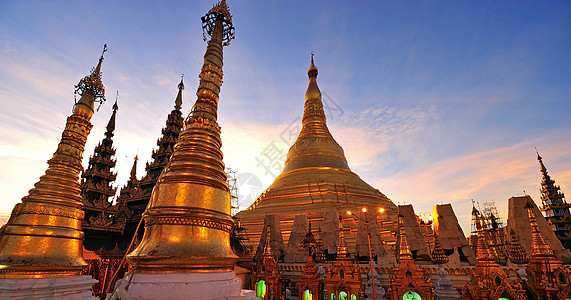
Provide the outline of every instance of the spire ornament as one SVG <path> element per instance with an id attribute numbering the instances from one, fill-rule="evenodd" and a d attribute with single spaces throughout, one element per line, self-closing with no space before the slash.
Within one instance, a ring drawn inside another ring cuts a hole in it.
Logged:
<path id="1" fill-rule="evenodd" d="M 91 70 L 91 74 L 81 79 L 77 85 L 75 85 L 75 94 L 79 94 L 81 96 L 88 91 L 92 92 L 94 97 L 94 101 L 100 104 L 104 103 L 106 101 L 105 96 L 105 89 L 101 79 L 101 65 L 104 59 L 104 54 L 107 50 L 107 44 L 105 44 L 97 66 Z"/>
<path id="2" fill-rule="evenodd" d="M 182 106 L 182 92 L 184 89 L 184 84 L 183 82 L 184 74 L 182 74 L 180 84 L 179 82 L 178 89 L 178 93 L 175 102 L 175 108 L 176 110 L 180 110 Z"/>
<path id="3" fill-rule="evenodd" d="M 216 24 L 219 20 L 221 23 L 222 38 L 221 41 L 224 46 L 228 46 L 231 40 L 235 38 L 235 29 L 232 24 L 232 16 L 229 11 L 228 7 L 225 0 L 222 0 L 213 6 L 207 14 L 201 18 L 203 25 L 202 24 L 203 33 L 203 37 L 205 41 L 209 38 L 213 36 L 215 30 Z"/>

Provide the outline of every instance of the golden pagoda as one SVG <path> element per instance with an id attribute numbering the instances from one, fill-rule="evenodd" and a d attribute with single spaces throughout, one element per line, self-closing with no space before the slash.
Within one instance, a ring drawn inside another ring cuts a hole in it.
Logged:
<path id="1" fill-rule="evenodd" d="M 0 278 L 36 278 L 78 276 L 87 264 L 83 258 L 83 238 L 82 223 L 84 219 L 83 204 L 80 188 L 79 175 L 82 170 L 82 157 L 86 141 L 92 126 L 90 122 L 94 112 L 94 101 L 105 102 L 105 90 L 101 80 L 101 65 L 104 59 L 102 54 L 96 67 L 92 69 L 91 74 L 83 78 L 75 87 L 81 98 L 74 104 L 72 115 L 67 118 L 67 122 L 57 149 L 48 163 L 48 167 L 45 173 L 29 192 L 27 196 L 23 197 L 21 203 L 16 204 L 7 223 L 2 229 L 0 240 Z M 108 48 L 105 44 L 103 54 Z"/>
<path id="2" fill-rule="evenodd" d="M 239 212 L 236 216 L 247 230 L 250 244 L 254 246 L 259 241 L 263 227 L 265 215 L 278 215 L 284 240 L 288 240 L 291 232 L 295 215 L 308 214 L 309 222 L 321 223 L 326 212 L 336 209 L 340 215 L 344 215 L 348 210 L 360 211 L 362 207 L 366 207 L 371 211 L 378 211 L 381 207 L 384 211 L 380 219 L 388 220 L 396 215 L 397 208 L 385 195 L 365 182 L 349 168 L 343 149 L 335 140 L 327 127 L 321 93 L 317 83 L 318 70 L 315 65 L 312 54 L 311 65 L 308 71 L 309 83 L 305 96 L 305 102 L 301 130 L 297 139 L 291 147 L 288 152 L 283 171 L 275 180 L 246 210 Z M 392 221 L 383 226 L 382 221 L 377 221 L 382 229 L 381 235 L 385 238 L 391 238 L 390 230 L 394 230 Z M 356 236 L 347 236 L 349 248 L 353 253 L 356 246 Z M 357 230 L 357 224 L 352 224 L 351 230 Z"/>
<path id="3" fill-rule="evenodd" d="M 197 99 L 190 113 L 184 122 L 184 127 L 170 159 L 153 190 L 147 207 L 142 216 L 144 220 L 144 234 L 140 243 L 127 257 L 134 269 L 117 283 L 111 299 L 165 299 L 188 298 L 190 294 L 195 299 L 255 299 L 253 291 L 246 292 L 241 290 L 242 284 L 233 269 L 238 258 L 233 252 L 230 245 L 230 236 L 234 223 L 230 215 L 231 207 L 229 189 L 222 159 L 220 128 L 217 121 L 220 88 L 222 84 L 223 46 L 228 45 L 234 37 L 234 28 L 226 1 L 222 0 L 215 5 L 202 19 L 205 38 L 209 38 L 196 94 Z"/>

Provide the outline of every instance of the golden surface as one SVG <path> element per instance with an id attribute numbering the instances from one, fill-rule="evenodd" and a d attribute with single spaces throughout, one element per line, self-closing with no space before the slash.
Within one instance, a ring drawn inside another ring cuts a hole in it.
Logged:
<path id="1" fill-rule="evenodd" d="M 197 92 L 197 100 L 190 114 L 185 121 L 184 128 L 170 160 L 154 188 L 148 205 L 143 217 L 145 221 L 145 233 L 138 247 L 126 257 L 133 264 L 137 272 L 151 273 L 160 272 L 180 272 L 189 271 L 198 272 L 227 271 L 232 269 L 237 259 L 230 246 L 229 236 L 233 223 L 230 213 L 230 196 L 221 151 L 220 128 L 217 122 L 217 111 L 220 87 L 222 83 L 222 55 L 223 27 L 222 20 L 218 19 L 207 47 Z"/>
<path id="2" fill-rule="evenodd" d="M 288 240 L 294 217 L 298 214 L 308 214 L 309 221 L 320 223 L 325 212 L 335 209 L 343 216 L 348 210 L 355 211 L 367 206 L 371 211 L 378 211 L 381 207 L 384 211 L 378 215 L 383 240 L 393 244 L 395 229 L 393 223 L 396 219 L 397 208 L 385 195 L 365 182 L 356 174 L 350 170 L 342 148 L 334 139 L 327 126 L 321 95 L 316 79 L 318 72 L 312 57 L 311 65 L 308 71 L 309 83 L 305 96 L 305 103 L 301 130 L 297 139 L 289 150 L 283 171 L 267 189 L 246 210 L 239 212 L 236 216 L 247 230 L 248 244 L 256 246 L 260 239 L 264 217 L 268 214 L 279 215 L 284 242 Z M 351 235 L 347 237 L 349 252 L 354 253 L 357 238 Z M 350 230 L 357 231 L 357 224 L 349 224 Z"/>
<path id="3" fill-rule="evenodd" d="M 90 120 L 94 112 L 95 95 L 102 95 L 100 71 L 103 56 L 101 56 L 98 66 L 79 83 L 84 88 L 81 98 L 73 107 L 73 113 L 68 119 L 57 149 L 48 163 L 48 168 L 45 173 L 30 191 L 28 195 L 22 198 L 22 203 L 16 204 L 9 220 L 2 230 L 0 238 L 0 278 L 37 278 L 71 276 L 77 276 L 87 264 L 82 257 L 84 235 L 81 225 L 84 217 L 83 204 L 80 194 L 79 174 L 82 170 L 81 160 L 86 140 L 92 127 Z"/>

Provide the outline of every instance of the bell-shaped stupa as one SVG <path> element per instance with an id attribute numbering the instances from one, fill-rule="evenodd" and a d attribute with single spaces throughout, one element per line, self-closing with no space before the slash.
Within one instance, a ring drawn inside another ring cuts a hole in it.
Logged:
<path id="1" fill-rule="evenodd" d="M 312 54 L 310 67 L 308 71 L 309 83 L 305 96 L 305 101 L 301 132 L 288 152 L 283 171 L 275 180 L 246 210 L 239 212 L 236 216 L 247 230 L 249 241 L 254 246 L 260 239 L 265 215 L 279 215 L 284 240 L 288 240 L 295 215 L 307 214 L 310 222 L 317 222 L 317 228 L 323 221 L 325 212 L 335 209 L 342 215 L 348 211 L 359 212 L 365 207 L 368 215 L 362 217 L 368 220 L 375 219 L 381 227 L 381 238 L 390 238 L 389 229 L 395 230 L 392 224 L 383 229 L 382 220 L 388 221 L 397 215 L 397 208 L 385 195 L 365 182 L 349 168 L 343 149 L 334 139 L 327 126 L 321 92 L 317 84 L 318 69 L 315 67 Z M 347 240 L 350 252 L 355 252 L 356 237 L 350 236 Z M 351 224 L 352 230 L 357 230 L 357 225 Z"/>

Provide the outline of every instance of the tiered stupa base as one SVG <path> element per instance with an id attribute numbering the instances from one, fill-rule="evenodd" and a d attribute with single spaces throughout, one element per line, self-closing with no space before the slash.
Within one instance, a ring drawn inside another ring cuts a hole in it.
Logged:
<path id="1" fill-rule="evenodd" d="M 0 279 L 0 299 L 26 300 L 31 299 L 49 299 L 78 300 L 91 299 L 96 300 L 97 298 L 92 295 L 91 286 L 98 281 L 89 276 L 76 276 L 72 277 L 38 278 L 4 279 Z"/>
<path id="2" fill-rule="evenodd" d="M 254 291 L 241 289 L 242 285 L 241 279 L 236 277 L 235 272 L 195 273 L 169 273 L 145 274 L 129 272 L 125 277 L 117 282 L 114 293 L 107 296 L 106 300 L 127 299 L 190 299 L 213 300 L 244 300 L 257 299 Z"/>

